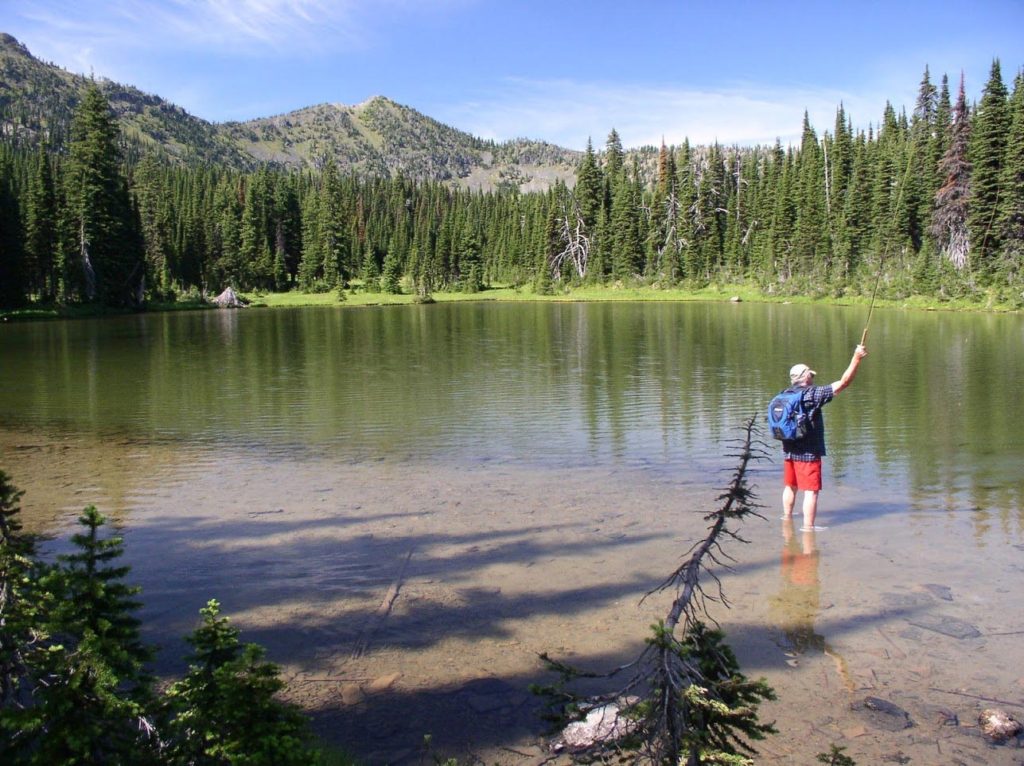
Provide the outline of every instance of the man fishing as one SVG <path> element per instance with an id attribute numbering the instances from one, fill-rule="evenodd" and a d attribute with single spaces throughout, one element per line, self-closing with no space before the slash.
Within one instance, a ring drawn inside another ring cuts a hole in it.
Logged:
<path id="1" fill-rule="evenodd" d="M 783 519 L 791 519 L 798 491 L 804 491 L 802 508 L 803 524 L 801 531 L 817 531 L 825 528 L 815 526 L 818 496 L 822 486 L 822 457 L 826 454 L 824 424 L 821 408 L 851 383 L 863 358 L 868 354 L 863 343 L 857 346 L 849 365 L 839 380 L 829 385 L 814 386 L 815 371 L 804 364 L 797 364 L 790 369 L 791 388 L 803 389 L 802 401 L 805 412 L 810 413 L 812 427 L 806 435 L 801 438 L 783 441 L 784 463 Z"/>

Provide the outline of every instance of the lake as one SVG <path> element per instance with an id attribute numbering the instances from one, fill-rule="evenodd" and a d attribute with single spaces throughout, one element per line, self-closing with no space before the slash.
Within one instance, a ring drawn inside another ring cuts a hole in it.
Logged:
<path id="1" fill-rule="evenodd" d="M 141 585 L 147 638 L 162 647 L 158 671 L 180 673 L 186 635 L 209 597 L 284 670 L 290 698 L 312 711 L 317 732 L 374 762 L 418 762 L 421 736 L 430 732 L 439 751 L 507 763 L 538 756 L 539 721 L 527 684 L 544 679 L 539 652 L 601 670 L 636 656 L 649 624 L 667 612 L 667 596 L 638 601 L 680 564 L 729 478 L 741 425 L 785 385 L 791 364 L 807 362 L 823 383 L 839 379 L 863 330 L 866 309 L 746 303 L 475 303 L 421 306 L 214 311 L 0 325 L 0 465 L 25 492 L 22 515 L 30 528 L 56 536 L 48 549 L 60 551 L 82 507 L 94 502 L 124 533 L 133 582 Z M 994 748 L 977 736 L 976 715 L 986 706 L 1024 713 L 1024 599 L 1018 586 L 1024 565 L 1024 436 L 1019 424 L 1024 383 L 1024 321 L 1020 316 L 875 310 L 866 357 L 855 383 L 825 409 L 828 448 L 818 522 L 829 529 L 804 535 L 779 520 L 780 466 L 774 442 L 751 474 L 765 517 L 747 522 L 722 582 L 733 608 L 712 607 L 749 676 L 766 676 L 780 696 L 761 710 L 783 733 L 759 745 L 759 763 L 810 763 L 834 741 L 862 764 L 902 754 L 916 762 L 1015 763 L 1015 748 Z M 916 726 L 897 732 L 860 704 L 869 695 L 891 701 L 909 712 Z"/>

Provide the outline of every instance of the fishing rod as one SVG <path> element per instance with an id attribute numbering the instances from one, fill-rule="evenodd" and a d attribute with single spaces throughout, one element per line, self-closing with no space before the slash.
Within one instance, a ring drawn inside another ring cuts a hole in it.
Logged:
<path id="1" fill-rule="evenodd" d="M 861 347 L 865 345 L 874 305 L 881 274 L 881 268 L 880 266 L 877 272 L 875 284 L 873 289 L 867 318 L 860 342 Z"/>

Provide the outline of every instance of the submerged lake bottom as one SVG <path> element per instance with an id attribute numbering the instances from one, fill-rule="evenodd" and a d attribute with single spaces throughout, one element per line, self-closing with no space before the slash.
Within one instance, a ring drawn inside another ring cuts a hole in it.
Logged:
<path id="1" fill-rule="evenodd" d="M 369 763 L 420 763 L 424 735 L 431 735 L 431 754 L 490 763 L 536 763 L 546 759 L 544 726 L 529 684 L 551 682 L 538 657 L 541 652 L 590 670 L 606 671 L 638 656 L 651 623 L 667 614 L 671 593 L 640 600 L 676 568 L 708 526 L 704 518 L 731 477 L 725 461 L 708 470 L 677 473 L 646 465 L 539 465 L 497 458 L 478 462 L 342 456 L 323 450 L 211 446 L 170 440 L 98 437 L 53 431 L 0 431 L 2 466 L 22 490 L 26 526 L 54 536 L 48 553 L 61 551 L 83 506 L 94 502 L 124 536 L 132 583 L 142 586 L 144 638 L 160 647 L 157 672 L 168 678 L 185 671 L 186 636 L 197 625 L 199 609 L 215 597 L 246 640 L 260 643 L 282 670 L 288 697 L 311 714 L 317 734 Z M 731 607 L 710 605 L 747 677 L 766 677 L 779 698 L 761 707 L 761 720 L 774 721 L 780 733 L 757 744 L 759 764 L 811 764 L 834 743 L 859 763 L 1021 763 L 1019 741 L 996 747 L 981 736 L 976 720 L 983 708 L 999 707 L 1019 718 L 1024 707 L 1024 593 L 1019 586 L 1024 549 L 1019 512 L 997 512 L 862 490 L 828 473 L 818 516 L 826 531 L 805 534 L 779 518 L 779 464 L 765 460 L 751 476 L 764 511 L 737 531 L 749 542 L 727 544 L 735 565 L 718 573 Z M 884 700 L 906 712 L 905 719 L 865 706 L 866 699 Z"/>

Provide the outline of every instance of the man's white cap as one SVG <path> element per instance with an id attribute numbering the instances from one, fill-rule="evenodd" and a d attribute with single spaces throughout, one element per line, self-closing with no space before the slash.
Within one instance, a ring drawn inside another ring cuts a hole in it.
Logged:
<path id="1" fill-rule="evenodd" d="M 816 372 L 810 369 L 808 365 L 800 363 L 793 366 L 790 370 L 790 377 L 791 383 L 794 383 L 801 378 L 808 372 L 812 375 L 816 375 Z"/>

